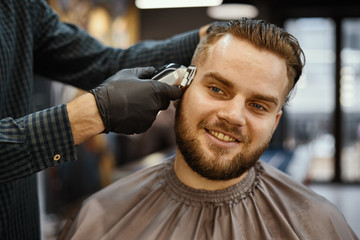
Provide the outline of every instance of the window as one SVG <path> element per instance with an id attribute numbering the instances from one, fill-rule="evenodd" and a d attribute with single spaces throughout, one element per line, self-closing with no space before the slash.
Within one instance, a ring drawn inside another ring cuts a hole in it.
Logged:
<path id="1" fill-rule="evenodd" d="M 360 19 L 344 19 L 337 24 L 332 18 L 299 18 L 297 19 L 288 19 L 285 23 L 285 28 L 297 38 L 305 53 L 306 59 L 306 65 L 302 76 L 298 82 L 294 97 L 285 109 L 287 116 L 287 144 L 293 147 L 300 156 L 299 160 L 306 169 L 306 177 L 312 181 L 332 181 L 335 173 L 335 151 L 340 152 L 341 181 L 350 182 L 360 182 L 360 53 Z M 335 139 L 333 128 L 336 116 L 339 120 L 341 149 L 335 149 L 337 139 Z M 340 59 L 340 84 L 336 85 L 336 59 Z M 336 56 L 336 41 L 342 42 L 340 56 Z M 340 103 L 340 117 L 335 114 L 336 103 Z M 341 29 L 341 39 L 336 39 L 336 28 Z M 336 100 L 336 91 L 340 91 L 340 97 Z"/>
<path id="2" fill-rule="evenodd" d="M 288 144 L 295 148 L 295 156 L 300 155 L 300 163 L 306 170 L 306 177 L 313 181 L 328 181 L 332 179 L 334 174 L 333 164 L 334 158 L 334 137 L 332 133 L 332 116 L 335 105 L 335 62 L 336 58 L 335 53 L 335 24 L 331 19 L 323 18 L 301 18 L 297 19 L 290 19 L 285 22 L 285 28 L 298 39 L 306 57 L 306 63 L 303 74 L 298 83 L 293 98 L 285 109 L 287 116 L 287 126 Z"/>
<path id="3" fill-rule="evenodd" d="M 341 175 L 343 180 L 352 182 L 360 180 L 360 95 L 360 19 L 344 19 L 342 22 L 342 38 L 341 60 L 340 83 L 340 101 L 343 114 L 342 131 L 343 129 L 343 144 L 341 152 L 341 159 L 342 171 Z"/>

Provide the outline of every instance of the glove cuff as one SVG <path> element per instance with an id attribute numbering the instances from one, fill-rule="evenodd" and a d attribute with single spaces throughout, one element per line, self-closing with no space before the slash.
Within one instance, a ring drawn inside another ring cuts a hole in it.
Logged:
<path id="1" fill-rule="evenodd" d="M 99 104 L 100 100 L 99 99 L 99 95 L 97 94 L 98 90 L 98 88 L 94 88 L 96 89 L 91 89 L 89 92 L 94 95 L 95 101 L 101 118 L 105 127 L 104 131 L 101 133 L 105 133 L 106 134 L 110 132 L 109 128 L 108 127 L 109 125 L 107 120 L 105 116 L 107 116 L 106 113 L 106 109 L 103 108 L 101 104 Z"/>

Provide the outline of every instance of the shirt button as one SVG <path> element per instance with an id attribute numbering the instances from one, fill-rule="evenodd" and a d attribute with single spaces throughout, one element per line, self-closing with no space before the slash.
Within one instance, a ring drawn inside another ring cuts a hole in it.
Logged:
<path id="1" fill-rule="evenodd" d="M 60 154 L 56 154 L 53 158 L 53 160 L 57 161 L 61 158 Z"/>

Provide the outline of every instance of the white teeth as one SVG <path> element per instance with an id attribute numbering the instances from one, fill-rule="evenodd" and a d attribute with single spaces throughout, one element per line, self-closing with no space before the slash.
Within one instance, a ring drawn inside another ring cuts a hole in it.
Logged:
<path id="1" fill-rule="evenodd" d="M 236 141 L 235 140 L 235 138 L 233 138 L 227 135 L 225 135 L 222 133 L 217 132 L 213 131 L 210 131 L 211 134 L 217 138 L 223 141 L 230 142 Z"/>

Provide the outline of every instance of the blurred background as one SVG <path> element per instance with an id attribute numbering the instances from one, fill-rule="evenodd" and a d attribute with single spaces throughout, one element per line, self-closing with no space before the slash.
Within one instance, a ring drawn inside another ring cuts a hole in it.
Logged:
<path id="1" fill-rule="evenodd" d="M 214 21 L 233 19 L 244 17 L 263 19 L 283 27 L 298 39 L 306 55 L 306 64 L 303 75 L 299 81 L 293 98 L 284 110 L 284 114 L 269 149 L 263 154 L 262 159 L 290 175 L 330 200 L 341 210 L 356 233 L 360 236 L 360 211 L 357 205 L 360 199 L 360 96 L 356 97 L 360 92 L 360 2 L 348 0 L 338 1 L 294 0 L 213 1 L 207 0 L 204 7 L 194 0 L 188 2 L 196 6 L 179 5 L 162 8 L 154 3 L 176 4 L 177 1 L 123 0 L 47 0 L 59 15 L 61 20 L 79 25 L 104 44 L 115 47 L 126 48 L 139 41 L 150 39 L 154 40 L 167 38 L 179 33 L 195 29 Z M 172 105 L 168 110 L 162 112 L 149 130 L 143 134 L 129 136 L 114 134 L 100 135 L 78 146 L 78 161 L 40 172 L 39 177 L 43 239 L 56 239 L 67 218 L 75 214 L 81 202 L 90 195 L 120 178 L 144 167 L 159 163 L 165 157 L 174 153 L 173 119 L 174 109 Z M 39 110 L 70 101 L 84 92 L 69 86 L 52 82 L 37 75 L 34 97 L 35 101 L 34 110 Z M 186 4 L 187 0 L 182 0 L 177 4 Z"/>

